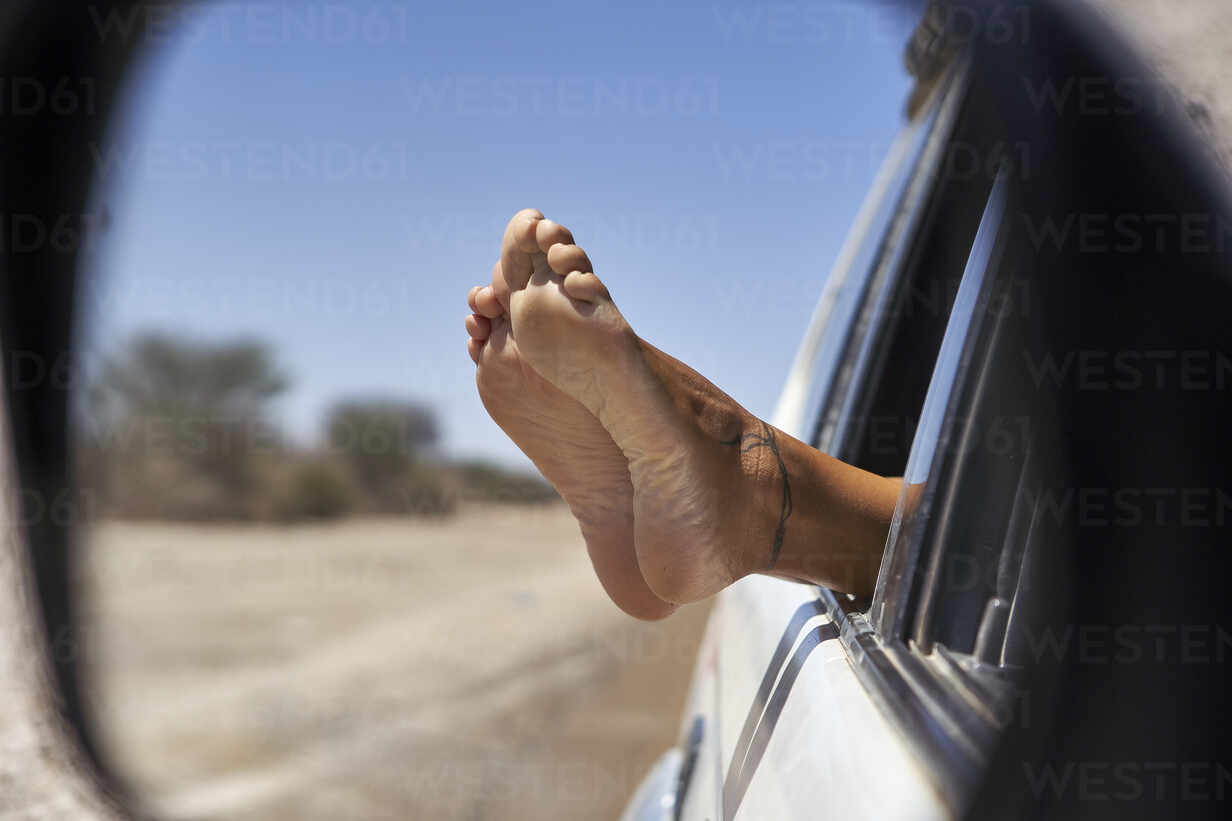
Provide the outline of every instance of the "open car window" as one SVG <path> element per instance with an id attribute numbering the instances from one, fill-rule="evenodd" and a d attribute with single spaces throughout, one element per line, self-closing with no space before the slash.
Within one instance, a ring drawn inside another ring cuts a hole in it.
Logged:
<path id="1" fill-rule="evenodd" d="M 1032 320 L 1034 294 L 1018 263 L 1024 250 L 1015 227 L 1017 184 L 1026 170 L 1019 147 L 988 139 L 979 114 L 969 102 L 966 58 L 958 57 L 930 103 L 934 127 L 879 243 L 879 252 L 844 342 L 843 368 L 836 372 L 817 418 L 813 443 L 831 454 L 878 474 L 904 477 L 874 597 L 864 602 L 823 589 L 822 597 L 841 626 L 845 647 L 865 685 L 923 750 L 943 791 L 956 799 L 968 789 L 1019 702 L 1018 672 L 1028 664 L 1048 614 L 1038 575 L 1050 562 L 1058 526 L 1049 437 L 1054 436 L 1048 393 L 1028 364 L 1040 361 L 1043 346 Z"/>

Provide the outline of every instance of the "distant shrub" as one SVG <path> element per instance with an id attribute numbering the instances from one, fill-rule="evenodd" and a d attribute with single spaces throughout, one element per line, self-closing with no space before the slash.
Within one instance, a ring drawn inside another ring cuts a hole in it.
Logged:
<path id="1" fill-rule="evenodd" d="M 287 449 L 268 413 L 270 401 L 286 389 L 287 381 L 266 344 L 246 338 L 212 343 L 157 331 L 138 334 L 104 356 L 86 385 L 77 422 L 80 437 L 79 469 L 98 492 L 102 511 L 120 517 L 202 521 L 258 519 L 265 515 L 267 496 L 262 474 L 265 463 L 284 459 Z"/>
<path id="2" fill-rule="evenodd" d="M 285 487 L 275 505 L 275 515 L 282 520 L 326 520 L 342 517 L 352 510 L 355 500 L 355 492 L 345 473 L 336 465 L 326 460 L 307 460 L 292 467 L 285 482 Z"/>
<path id="3" fill-rule="evenodd" d="M 323 430 L 326 448 L 348 463 L 356 479 L 367 488 L 378 489 L 404 477 L 428 454 L 440 438 L 435 413 L 430 408 L 411 401 L 378 398 L 374 399 L 350 399 L 339 401 L 327 411 Z"/>
<path id="4" fill-rule="evenodd" d="M 416 470 L 394 484 L 397 490 L 397 502 L 395 508 L 384 512 L 432 516 L 443 516 L 453 514 L 458 506 L 459 490 L 457 481 L 451 473 L 438 467 L 431 467 Z"/>
<path id="5" fill-rule="evenodd" d="M 478 461 L 466 461 L 454 465 L 461 487 L 461 494 L 465 499 L 475 501 L 493 501 L 513 503 L 542 503 L 560 499 L 557 492 L 551 485 L 540 477 L 526 472 L 512 470 L 488 462 Z"/>
<path id="6" fill-rule="evenodd" d="M 553 488 L 538 476 L 477 460 L 454 464 L 440 459 L 440 427 L 431 406 L 399 397 L 344 397 L 327 409 L 317 443 L 296 443 L 279 428 L 270 403 L 289 386 L 271 348 L 256 339 L 201 340 L 170 332 L 139 333 L 102 358 L 87 384 L 78 420 L 77 467 L 81 479 L 94 493 L 100 515 L 124 518 L 193 521 L 286 521 L 327 520 L 352 515 L 451 515 L 462 502 L 542 503 L 559 498 Z"/>

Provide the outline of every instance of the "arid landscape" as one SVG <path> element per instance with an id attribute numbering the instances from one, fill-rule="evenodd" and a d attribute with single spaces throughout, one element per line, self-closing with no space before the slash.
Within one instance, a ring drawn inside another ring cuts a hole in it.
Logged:
<path id="1" fill-rule="evenodd" d="M 531 506 L 470 505 L 451 518 L 354 518 L 335 523 L 288 526 L 103 523 L 90 534 L 82 576 L 91 698 L 108 753 L 144 805 L 163 818 L 326 821 L 428 818 L 477 819 L 615 818 L 651 763 L 679 735 L 680 709 L 708 608 L 693 606 L 658 624 L 639 623 L 615 609 L 598 586 L 574 522 L 563 504 Z"/>

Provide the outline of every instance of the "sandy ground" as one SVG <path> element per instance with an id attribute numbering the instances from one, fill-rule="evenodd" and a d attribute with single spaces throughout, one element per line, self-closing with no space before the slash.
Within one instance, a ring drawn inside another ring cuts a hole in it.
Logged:
<path id="1" fill-rule="evenodd" d="M 680 709 L 706 613 L 704 605 L 686 609 L 665 622 L 645 625 L 622 614 L 606 599 L 593 574 L 575 525 L 563 505 L 540 508 L 480 507 L 446 520 L 367 520 L 294 528 L 104 524 L 93 533 L 84 581 L 87 595 L 92 699 L 112 757 L 157 814 L 170 819 L 477 819 L 610 818 L 616 816 L 650 764 L 677 737 Z"/>

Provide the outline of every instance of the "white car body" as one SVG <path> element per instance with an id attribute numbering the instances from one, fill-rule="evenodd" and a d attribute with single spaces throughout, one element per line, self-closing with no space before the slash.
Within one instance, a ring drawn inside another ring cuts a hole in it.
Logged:
<path id="1" fill-rule="evenodd" d="M 679 819 L 686 821 L 813 819 L 822 815 L 856 821 L 892 818 L 951 819 L 956 813 L 921 759 L 857 673 L 858 644 L 843 640 L 843 627 L 830 612 L 835 595 L 818 587 L 755 575 L 719 593 L 701 648 L 684 714 L 681 748 L 666 753 L 629 804 L 625 819 Z M 913 210 L 911 199 L 924 194 L 910 190 L 911 170 L 936 159 L 932 156 L 952 122 L 961 93 L 963 68 L 956 68 L 935 94 L 931 105 L 906 124 L 892 146 L 826 282 L 771 421 L 779 428 L 805 441 L 825 434 L 826 389 L 845 366 L 841 349 L 868 290 L 868 281 L 886 254 L 881 237 L 893 231 L 892 220 Z M 683 786 L 681 807 L 676 807 L 673 789 Z"/>

